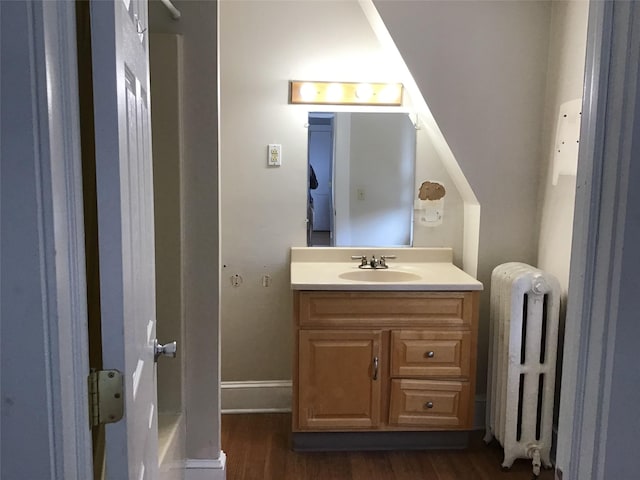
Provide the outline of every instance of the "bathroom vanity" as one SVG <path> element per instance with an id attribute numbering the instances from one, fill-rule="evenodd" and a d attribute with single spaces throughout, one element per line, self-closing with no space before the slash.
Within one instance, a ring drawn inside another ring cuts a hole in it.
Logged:
<path id="1" fill-rule="evenodd" d="M 294 301 L 294 353 L 292 418 L 293 448 L 304 450 L 380 448 L 448 448 L 465 446 L 473 423 L 479 295 L 482 284 L 452 264 L 451 249 L 301 248 L 292 250 L 291 279 Z M 387 269 L 373 270 L 351 260 L 351 255 L 394 255 Z"/>

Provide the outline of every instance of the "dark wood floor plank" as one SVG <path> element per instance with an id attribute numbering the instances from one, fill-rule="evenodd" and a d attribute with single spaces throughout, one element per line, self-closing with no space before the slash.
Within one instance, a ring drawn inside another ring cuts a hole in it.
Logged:
<path id="1" fill-rule="evenodd" d="M 429 459 L 436 473 L 436 478 L 439 480 L 458 480 L 452 464 L 450 456 L 444 451 L 434 451 L 429 455 Z M 467 478 L 476 478 L 469 475 Z"/>
<path id="2" fill-rule="evenodd" d="M 295 479 L 293 478 L 305 479 L 310 478 L 307 473 L 306 468 L 306 460 L 302 455 L 286 455 L 285 466 L 284 470 L 279 478 L 284 480 L 285 479 Z M 227 475 L 227 479 L 230 480 L 234 477 Z M 274 480 L 279 477 L 274 476 L 271 480 Z"/>
<path id="3" fill-rule="evenodd" d="M 389 459 L 389 452 L 350 452 L 352 474 L 351 478 L 354 480 L 386 480 L 393 477 L 393 473 Z"/>
<path id="4" fill-rule="evenodd" d="M 286 415 L 269 415 L 265 419 L 265 428 L 259 429 L 258 432 L 262 437 L 266 447 L 264 453 L 265 457 L 263 467 L 263 474 L 262 478 L 266 480 L 278 480 L 282 478 L 290 468 L 288 462 L 290 450 L 288 445 L 289 439 L 288 431 L 290 422 Z M 305 475 L 304 471 L 300 472 L 298 468 L 294 468 L 293 473 L 295 479 L 295 475 Z"/>
<path id="5" fill-rule="evenodd" d="M 222 420 L 222 447 L 227 455 L 227 480 L 528 480 L 532 479 L 531 462 L 519 459 L 508 472 L 501 472 L 502 450 L 496 441 L 486 446 L 482 440 L 482 432 L 473 432 L 469 449 L 461 450 L 363 452 L 330 452 L 298 453 L 290 449 L 290 414 L 241 414 L 237 415 L 223 415 Z M 539 480 L 553 480 L 553 472 L 549 470 L 541 473 Z"/>
<path id="6" fill-rule="evenodd" d="M 431 463 L 426 455 L 422 452 L 408 452 L 402 451 L 394 452 L 389 456 L 393 474 L 392 478 L 399 480 L 432 479 L 436 479 L 436 474 Z"/>
<path id="7" fill-rule="evenodd" d="M 453 473 L 453 478 L 457 479 L 460 478 L 465 478 L 462 476 L 466 475 L 470 478 L 474 478 L 480 480 L 483 478 L 481 474 L 475 466 L 470 460 L 468 451 L 457 451 L 454 453 L 450 453 L 446 455 L 449 461 L 449 464 Z"/>
<path id="8" fill-rule="evenodd" d="M 341 453 L 310 452 L 302 454 L 296 454 L 292 452 L 295 456 L 302 458 L 305 464 L 306 476 L 297 478 L 302 478 L 312 480 L 317 480 L 333 478 L 352 478 L 351 467 L 348 454 Z"/>

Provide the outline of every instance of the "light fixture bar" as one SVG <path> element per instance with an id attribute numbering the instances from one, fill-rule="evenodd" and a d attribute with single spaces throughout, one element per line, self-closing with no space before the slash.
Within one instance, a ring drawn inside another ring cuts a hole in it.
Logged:
<path id="1" fill-rule="evenodd" d="M 290 91 L 289 104 L 312 104 L 347 105 L 402 106 L 403 85 L 399 83 L 339 82 L 295 81 L 290 81 Z"/>

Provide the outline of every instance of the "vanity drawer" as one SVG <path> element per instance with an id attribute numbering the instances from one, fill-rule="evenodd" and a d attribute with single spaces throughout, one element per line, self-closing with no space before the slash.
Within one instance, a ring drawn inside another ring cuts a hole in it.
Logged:
<path id="1" fill-rule="evenodd" d="M 468 377 L 470 370 L 471 335 L 470 331 L 394 330 L 391 334 L 391 377 Z"/>
<path id="2" fill-rule="evenodd" d="M 394 426 L 423 427 L 434 429 L 466 429 L 471 428 L 472 413 L 469 408 L 470 386 L 469 382 L 392 379 L 391 386 L 389 416 L 389 424 Z"/>
<path id="3" fill-rule="evenodd" d="M 301 291 L 299 295 L 298 312 L 299 326 L 325 326 L 329 327 L 354 326 L 393 326 L 410 325 L 414 327 L 430 326 L 469 327 L 472 323 L 474 312 L 473 292 L 421 292 L 325 291 Z"/>

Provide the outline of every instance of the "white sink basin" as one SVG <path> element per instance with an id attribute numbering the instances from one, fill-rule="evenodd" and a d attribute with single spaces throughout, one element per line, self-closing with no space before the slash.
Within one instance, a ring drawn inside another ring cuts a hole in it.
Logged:
<path id="1" fill-rule="evenodd" d="M 366 282 L 403 282 L 416 281 L 423 278 L 419 275 L 409 272 L 380 269 L 376 270 L 372 269 L 369 270 L 364 269 L 360 270 L 347 272 L 338 275 L 341 279 Z"/>

